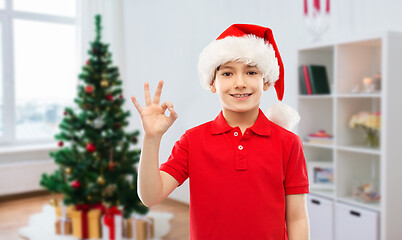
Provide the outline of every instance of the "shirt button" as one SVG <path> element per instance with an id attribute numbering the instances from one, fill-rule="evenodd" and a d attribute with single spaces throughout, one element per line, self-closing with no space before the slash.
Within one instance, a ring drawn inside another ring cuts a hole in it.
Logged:
<path id="1" fill-rule="evenodd" d="M 238 132 L 234 132 L 234 136 L 238 136 Z"/>
<path id="2" fill-rule="evenodd" d="M 238 148 L 239 150 L 243 150 L 243 146 L 241 145 L 239 145 Z"/>

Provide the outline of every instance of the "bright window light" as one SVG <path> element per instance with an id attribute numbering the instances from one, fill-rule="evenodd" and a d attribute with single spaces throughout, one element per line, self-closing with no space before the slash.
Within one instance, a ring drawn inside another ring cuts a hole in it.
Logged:
<path id="1" fill-rule="evenodd" d="M 13 6 L 14 10 L 21 11 L 38 13 L 56 15 L 62 16 L 75 17 L 76 13 L 76 1 L 70 0 L 33 0 L 13 0 Z"/>
<path id="2" fill-rule="evenodd" d="M 72 25 L 58 24 L 25 20 L 14 20 L 14 45 L 16 116 L 16 137 L 18 140 L 39 139 L 52 139 L 55 133 L 59 132 L 58 125 L 62 119 L 65 106 L 72 106 L 73 100 L 76 94 L 77 79 L 75 66 L 76 60 L 76 50 L 75 27 Z"/>

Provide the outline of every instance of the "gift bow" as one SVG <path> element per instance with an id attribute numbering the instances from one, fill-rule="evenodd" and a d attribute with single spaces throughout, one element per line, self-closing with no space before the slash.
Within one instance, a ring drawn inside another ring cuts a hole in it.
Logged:
<path id="1" fill-rule="evenodd" d="M 118 206 L 114 206 L 106 210 L 106 212 L 104 216 L 104 221 L 105 225 L 109 227 L 110 231 L 109 232 L 109 239 L 115 239 L 115 218 L 113 218 L 117 215 L 122 215 L 122 212 L 116 207 Z"/>
<path id="2" fill-rule="evenodd" d="M 151 238 L 150 237 L 150 229 L 152 222 L 151 220 L 146 217 L 142 215 L 136 214 L 132 214 L 134 221 L 132 221 L 133 237 L 133 239 L 136 239 L 136 220 L 142 220 L 146 222 L 147 222 L 147 239 Z"/>
<path id="3" fill-rule="evenodd" d="M 83 238 L 88 238 L 88 219 L 87 215 L 88 211 L 95 208 L 96 209 L 100 209 L 102 213 L 105 211 L 105 207 L 100 203 L 97 203 L 93 204 L 77 204 L 75 208 L 76 208 L 76 210 L 82 211 L 81 217 L 82 235 Z"/>

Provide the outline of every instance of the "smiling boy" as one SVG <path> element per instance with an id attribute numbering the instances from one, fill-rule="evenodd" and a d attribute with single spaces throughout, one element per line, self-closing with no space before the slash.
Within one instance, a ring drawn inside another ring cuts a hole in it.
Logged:
<path id="1" fill-rule="evenodd" d="M 201 52 L 198 66 L 201 84 L 213 93 L 217 93 L 221 103 L 222 111 L 214 120 L 187 130 L 175 144 L 168 160 L 159 167 L 159 147 L 162 136 L 178 117 L 171 102 L 165 102 L 159 105 L 163 82 L 159 82 L 153 100 L 151 100 L 148 83 L 144 83 L 145 101 L 146 105 L 143 109 L 133 96 L 132 101 L 140 114 L 145 134 L 139 168 L 138 192 L 142 202 L 148 207 L 159 203 L 188 178 L 190 182 L 190 232 L 191 240 L 261 239 L 284 240 L 309 239 L 309 228 L 305 194 L 309 192 L 306 165 L 300 138 L 283 127 L 290 128 L 289 123 L 297 118 L 297 113 L 282 104 L 276 104 L 275 111 L 270 111 L 269 120 L 259 107 L 263 92 L 274 86 L 279 100 L 283 99 L 284 81 L 284 71 L 282 62 L 270 29 L 255 25 L 236 24 L 231 26 Z M 170 117 L 164 116 L 167 108 L 170 112 Z"/>

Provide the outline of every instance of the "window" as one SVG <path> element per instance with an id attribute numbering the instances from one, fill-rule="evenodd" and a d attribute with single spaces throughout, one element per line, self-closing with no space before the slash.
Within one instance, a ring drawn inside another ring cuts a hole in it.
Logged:
<path id="1" fill-rule="evenodd" d="M 1 0 L 0 1 L 0 35 L 5 44 L 0 45 L 0 141 L 4 143 L 15 144 L 45 142 L 54 141 L 54 135 L 59 132 L 59 124 L 63 117 L 63 111 L 66 106 L 74 107 L 73 100 L 76 94 L 77 78 L 77 61 L 75 15 L 76 2 L 72 0 L 7 0 L 6 8 L 1 10 Z"/>

